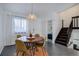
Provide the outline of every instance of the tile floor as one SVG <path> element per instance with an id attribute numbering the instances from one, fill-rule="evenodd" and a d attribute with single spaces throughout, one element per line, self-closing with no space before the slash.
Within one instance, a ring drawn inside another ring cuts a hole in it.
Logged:
<path id="1" fill-rule="evenodd" d="M 51 42 L 47 42 L 45 47 L 47 50 L 49 56 L 77 56 L 78 54 L 78 52 L 77 51 L 66 47 L 58 44 L 52 44 Z M 11 46 L 8 46 L 4 47 L 3 52 L 2 50 L 1 56 L 15 56 L 16 52 L 16 50 L 15 45 Z"/>

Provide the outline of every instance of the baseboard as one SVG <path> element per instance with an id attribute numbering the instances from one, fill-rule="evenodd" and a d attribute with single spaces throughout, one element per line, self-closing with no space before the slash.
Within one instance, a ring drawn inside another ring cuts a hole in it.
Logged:
<path id="1" fill-rule="evenodd" d="M 12 45 L 7 45 L 4 47 L 12 46 L 16 45 L 14 44 Z"/>

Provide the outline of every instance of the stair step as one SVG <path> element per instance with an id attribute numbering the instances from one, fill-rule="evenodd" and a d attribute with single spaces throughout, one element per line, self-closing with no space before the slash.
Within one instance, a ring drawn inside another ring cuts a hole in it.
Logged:
<path id="1" fill-rule="evenodd" d="M 69 28 L 62 28 L 62 30 L 67 30 Z"/>
<path id="2" fill-rule="evenodd" d="M 57 42 L 61 42 L 60 43 L 66 44 L 66 42 L 59 40 L 55 41 Z"/>
<path id="3" fill-rule="evenodd" d="M 63 31 L 67 31 L 69 29 L 60 29 Z"/>
<path id="4" fill-rule="evenodd" d="M 67 31 L 69 29 L 62 29 L 62 31 Z"/>
<path id="5" fill-rule="evenodd" d="M 67 46 L 67 44 L 63 42 L 59 41 L 56 41 L 56 43 L 66 46 Z"/>
<path id="6" fill-rule="evenodd" d="M 67 34 L 67 32 L 61 32 L 58 34 Z"/>
<path id="7" fill-rule="evenodd" d="M 69 36 L 66 34 L 62 34 L 64 33 L 60 34 L 62 36 Z"/>
<path id="8" fill-rule="evenodd" d="M 67 39 L 68 36 L 62 36 L 60 35 L 56 38 L 60 38 Z"/>
<path id="9" fill-rule="evenodd" d="M 68 33 L 64 31 L 60 33 L 66 34 Z"/>
<path id="10" fill-rule="evenodd" d="M 67 32 L 68 28 L 62 28 L 55 42 L 56 43 L 66 46 L 67 46 L 67 42 L 68 36 Z"/>
<path id="11" fill-rule="evenodd" d="M 63 31 L 62 31 L 59 33 L 67 34 L 67 32 Z"/>
<path id="12" fill-rule="evenodd" d="M 67 43 L 67 39 L 59 38 L 57 38 L 57 41 L 61 41 Z"/>
<path id="13" fill-rule="evenodd" d="M 60 30 L 63 31 L 67 32 L 67 30 Z"/>

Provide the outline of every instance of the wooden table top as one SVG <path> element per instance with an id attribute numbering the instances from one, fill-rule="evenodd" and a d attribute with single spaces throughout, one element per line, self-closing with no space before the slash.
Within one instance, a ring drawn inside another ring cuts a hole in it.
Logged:
<path id="1" fill-rule="evenodd" d="M 31 37 L 23 36 L 19 38 L 16 39 L 19 40 L 20 40 L 24 42 L 33 42 L 31 41 L 35 39 L 35 37 Z"/>

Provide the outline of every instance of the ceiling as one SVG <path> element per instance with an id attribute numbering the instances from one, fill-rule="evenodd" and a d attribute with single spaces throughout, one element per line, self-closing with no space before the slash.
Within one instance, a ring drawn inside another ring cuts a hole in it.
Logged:
<path id="1" fill-rule="evenodd" d="M 33 4 L 29 3 L 4 3 L 3 6 L 4 6 L 4 10 L 11 11 L 9 12 L 14 12 L 23 14 L 27 16 L 31 11 L 32 9 L 32 4 L 33 6 L 33 13 L 39 17 L 48 17 L 46 16 L 51 15 L 56 12 L 62 11 L 75 5 L 75 3 L 37 3 Z"/>

